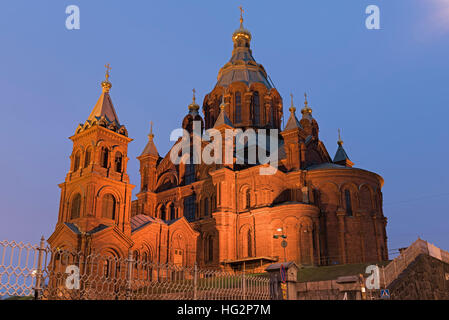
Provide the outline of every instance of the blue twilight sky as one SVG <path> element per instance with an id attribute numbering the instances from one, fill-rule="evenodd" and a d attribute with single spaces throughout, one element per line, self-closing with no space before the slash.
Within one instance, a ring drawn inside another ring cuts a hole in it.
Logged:
<path id="1" fill-rule="evenodd" d="M 129 148 L 129 173 L 133 184 L 139 185 L 137 157 L 146 144 L 150 120 L 155 123 L 155 140 L 160 154 L 165 154 L 170 147 L 169 135 L 172 129 L 178 128 L 191 100 L 191 89 L 196 88 L 200 101 L 214 87 L 218 71 L 230 58 L 232 47 L 231 34 L 238 26 L 240 3 L 245 7 L 245 27 L 251 30 L 253 55 L 266 69 L 284 99 L 284 112 L 288 116 L 289 92 L 295 93 L 297 107 L 301 108 L 303 91 L 307 91 L 314 115 L 320 126 L 320 136 L 332 157 L 336 152 L 337 129 L 341 128 L 346 150 L 356 166 L 376 172 L 384 177 L 384 212 L 388 219 L 389 249 L 407 246 L 419 236 L 449 250 L 448 127 L 449 107 L 449 0 L 392 0 L 212 1 L 125 1 L 87 0 L 55 1 L 51 0 L 27 1 L 16 0 L 0 2 L 0 85 L 1 135 L 0 239 L 38 242 L 41 235 L 50 237 L 57 219 L 60 194 L 57 184 L 63 182 L 68 169 L 72 143 L 67 138 L 73 134 L 77 124 L 86 120 L 101 91 L 99 82 L 104 79 L 104 63 L 111 63 L 112 98 L 121 123 L 126 125 L 133 140 Z M 81 29 L 69 31 L 65 27 L 65 7 L 72 4 L 80 6 Z M 365 26 L 365 9 L 370 3 L 380 7 L 381 30 L 367 30 Z"/>

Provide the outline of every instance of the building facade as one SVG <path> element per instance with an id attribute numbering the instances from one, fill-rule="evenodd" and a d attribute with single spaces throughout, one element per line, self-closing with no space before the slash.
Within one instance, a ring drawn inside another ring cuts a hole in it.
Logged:
<path id="1" fill-rule="evenodd" d="M 169 153 L 162 157 L 157 151 L 152 128 L 147 144 L 139 157 L 141 178 L 137 199 L 132 200 L 132 185 L 126 172 L 128 159 L 127 146 L 131 140 L 124 125 L 120 124 L 109 94 L 111 87 L 108 71 L 102 85 L 102 93 L 86 122 L 79 125 L 71 139 L 73 143 L 70 169 L 61 187 L 60 209 L 55 231 L 49 239 L 50 246 L 89 253 L 94 252 L 125 258 L 131 250 L 135 259 L 188 266 L 196 264 L 204 267 L 231 270 L 257 270 L 276 261 L 293 261 L 301 265 L 324 265 L 380 261 L 388 259 L 386 221 L 382 209 L 382 177 L 375 173 L 354 167 L 344 149 L 340 137 L 335 158 L 331 158 L 319 136 L 319 127 L 306 98 L 298 120 L 292 98 L 288 121 L 282 129 L 283 100 L 271 81 L 263 66 L 254 60 L 250 46 L 252 34 L 243 27 L 242 18 L 239 27 L 232 35 L 233 49 L 231 59 L 220 69 L 215 87 L 204 98 L 201 116 L 194 97 L 180 126 L 194 139 L 194 128 L 197 123 L 202 133 L 211 128 L 223 133 L 227 130 L 244 130 L 275 129 L 279 130 L 277 150 L 267 150 L 277 152 L 277 171 L 271 175 L 260 175 L 260 169 L 265 164 L 249 162 L 250 145 L 246 143 L 244 153 L 234 152 L 232 162 L 225 164 L 193 163 L 192 158 L 177 165 L 172 161 Z M 202 149 L 206 148 L 206 142 L 200 142 Z M 181 136 L 172 149 L 182 141 Z"/>

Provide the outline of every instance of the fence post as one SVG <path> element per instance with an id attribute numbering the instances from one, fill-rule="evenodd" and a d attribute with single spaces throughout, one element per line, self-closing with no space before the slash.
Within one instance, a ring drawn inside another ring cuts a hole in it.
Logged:
<path id="1" fill-rule="evenodd" d="M 242 276 L 243 282 L 243 300 L 246 300 L 246 282 L 245 271 L 244 271 Z"/>
<path id="2" fill-rule="evenodd" d="M 43 266 L 43 252 L 45 249 L 45 240 L 44 236 L 42 236 L 40 242 L 40 244 L 38 250 L 38 263 L 36 273 L 36 278 L 35 289 L 34 287 L 35 294 L 34 299 L 37 300 L 40 298 L 40 291 L 42 290 L 41 285 L 41 280 L 43 272 L 42 270 Z"/>
<path id="3" fill-rule="evenodd" d="M 197 300 L 197 288 L 198 282 L 197 284 L 198 278 L 198 268 L 197 263 L 195 260 L 194 267 L 194 288 L 193 288 L 194 290 L 193 295 L 194 293 L 193 299 L 196 300 Z"/>
<path id="4" fill-rule="evenodd" d="M 126 299 L 129 300 L 131 299 L 132 281 L 133 259 L 133 255 L 131 250 L 129 250 L 128 253 L 128 258 L 127 263 L 128 261 L 127 280 Z"/>

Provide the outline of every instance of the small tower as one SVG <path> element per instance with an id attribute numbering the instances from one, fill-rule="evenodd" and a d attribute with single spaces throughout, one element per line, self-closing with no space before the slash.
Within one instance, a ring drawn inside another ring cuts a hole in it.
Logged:
<path id="1" fill-rule="evenodd" d="M 352 167 L 354 164 L 349 158 L 343 147 L 343 142 L 341 139 L 340 133 L 340 129 L 338 129 L 338 138 L 337 145 L 338 143 L 338 148 L 333 160 L 334 163 L 348 167 Z"/>
<path id="2" fill-rule="evenodd" d="M 305 160 L 304 143 L 303 139 L 301 138 L 301 134 L 302 126 L 300 122 L 297 118 L 295 113 L 296 111 L 293 100 L 293 94 L 291 94 L 291 107 L 289 108 L 290 116 L 284 129 L 281 133 L 283 137 L 284 141 L 284 146 L 286 154 L 286 166 L 288 170 L 298 170 L 302 168 Z"/>
<path id="3" fill-rule="evenodd" d="M 127 174 L 127 153 L 128 143 L 133 140 L 128 137 L 126 127 L 120 124 L 109 94 L 112 85 L 109 81 L 109 65 L 106 65 L 106 79 L 101 83 L 102 93 L 85 123 L 79 125 L 71 139 L 73 143 L 73 151 L 71 157 L 71 166 L 64 182 L 58 186 L 61 188 L 61 197 L 58 224 L 67 224 L 74 225 L 81 232 L 87 232 L 102 225 L 116 227 L 125 234 L 130 234 L 130 215 L 131 193 L 134 186 L 129 183 L 129 178 Z"/>
<path id="4" fill-rule="evenodd" d="M 319 129 L 317 121 L 313 118 L 312 113 L 312 108 L 309 106 L 306 93 L 304 93 L 305 100 L 304 101 L 304 106 L 302 110 L 301 109 L 302 116 L 302 120 L 301 118 L 300 123 L 303 128 L 304 132 L 306 136 L 311 136 L 316 139 L 318 139 L 318 137 Z"/>
<path id="5" fill-rule="evenodd" d="M 157 165 L 159 161 L 160 157 L 154 142 L 153 125 L 150 121 L 150 132 L 148 136 L 148 142 L 143 151 L 141 155 L 136 158 L 140 161 L 140 166 L 141 186 L 140 191 L 137 195 L 138 201 L 139 206 L 136 211 L 136 214 L 145 214 L 150 215 L 152 210 L 150 207 L 145 205 L 147 203 L 154 203 L 155 197 L 154 193 L 156 188 L 157 180 Z"/>

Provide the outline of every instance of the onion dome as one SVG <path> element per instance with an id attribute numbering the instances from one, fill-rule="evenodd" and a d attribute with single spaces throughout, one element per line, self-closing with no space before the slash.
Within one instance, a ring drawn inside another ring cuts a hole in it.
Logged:
<path id="1" fill-rule="evenodd" d="M 255 61 L 250 48 L 250 42 L 252 38 L 251 34 L 243 25 L 243 10 L 240 6 L 241 13 L 240 18 L 240 27 L 233 33 L 232 38 L 234 45 L 231 58 L 219 71 L 216 86 L 227 87 L 234 82 L 243 82 L 249 86 L 253 83 L 262 83 L 269 89 L 274 88 L 263 66 Z"/>
<path id="2" fill-rule="evenodd" d="M 303 120 L 304 119 L 307 119 L 311 121 L 313 120 L 312 113 L 312 109 L 309 107 L 307 99 L 307 95 L 306 93 L 304 94 L 305 98 L 304 107 L 301 111 Z"/>
<path id="3" fill-rule="evenodd" d="M 198 111 L 200 107 L 197 103 L 196 105 L 195 89 L 193 89 L 193 95 L 192 102 L 188 107 L 189 112 L 184 118 L 182 124 L 183 129 L 187 130 L 189 133 L 193 132 L 193 128 L 194 121 L 199 121 L 201 125 L 201 134 L 204 128 L 204 124 L 203 120 Z"/>

